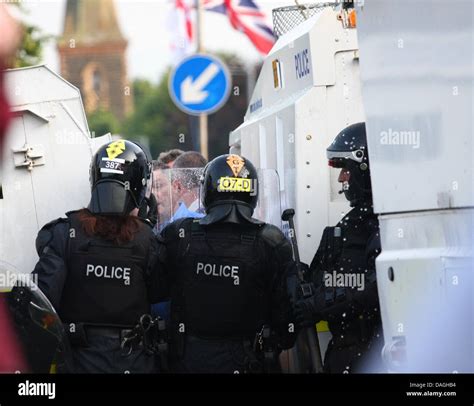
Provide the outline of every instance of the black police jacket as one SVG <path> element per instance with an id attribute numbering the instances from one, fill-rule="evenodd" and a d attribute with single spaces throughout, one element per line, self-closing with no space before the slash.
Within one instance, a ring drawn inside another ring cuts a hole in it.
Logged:
<path id="1" fill-rule="evenodd" d="M 311 264 L 310 269 L 319 299 L 317 302 L 320 307 L 318 311 L 329 324 L 330 330 L 334 334 L 344 331 L 356 330 L 359 335 L 361 322 L 366 323 L 367 334 L 371 334 L 380 323 L 380 315 L 376 279 L 375 260 L 381 249 L 380 242 L 378 221 L 370 204 L 362 204 L 355 207 L 334 227 L 325 227 L 320 245 Z"/>
<path id="2" fill-rule="evenodd" d="M 139 231 L 131 242 L 121 245 L 85 234 L 75 212 L 68 212 L 66 218 L 60 218 L 44 226 L 40 231 L 37 238 L 37 247 L 39 259 L 33 272 L 38 275 L 38 285 L 56 309 L 63 322 L 70 322 L 103 325 L 131 326 L 136 323 L 141 315 L 149 312 L 150 304 L 158 301 L 159 274 L 156 268 L 158 264 L 158 241 L 147 224 L 143 223 Z"/>
<path id="3" fill-rule="evenodd" d="M 262 223 L 258 224 L 244 223 L 240 224 L 221 222 L 201 226 L 198 219 L 179 219 L 166 227 L 162 233 L 164 249 L 160 257 L 164 265 L 161 269 L 166 273 L 167 291 L 171 299 L 171 331 L 203 337 L 226 338 L 254 338 L 264 325 L 268 325 L 277 334 L 280 348 L 289 348 L 293 346 L 295 338 L 294 326 L 287 288 L 287 277 L 294 269 L 291 246 L 278 227 Z"/>

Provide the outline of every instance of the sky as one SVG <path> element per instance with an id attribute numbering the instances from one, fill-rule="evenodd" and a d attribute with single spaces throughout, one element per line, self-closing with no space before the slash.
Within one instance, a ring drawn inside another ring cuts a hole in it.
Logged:
<path id="1" fill-rule="evenodd" d="M 173 57 L 169 46 L 170 38 L 167 28 L 167 20 L 169 5 L 169 0 L 115 0 L 117 14 L 122 32 L 129 42 L 127 53 L 129 78 L 145 78 L 156 83 L 170 64 Z M 212 12 L 204 12 L 203 39 L 204 48 L 210 52 L 223 51 L 235 53 L 247 64 L 252 64 L 263 59 L 245 35 L 232 28 L 226 16 Z M 44 33 L 58 35 L 62 33 L 66 0 L 23 0 L 24 7 L 29 13 L 22 18 L 40 27 Z M 59 62 L 55 42 L 51 40 L 44 50 L 44 63 L 59 73 Z M 256 0 L 256 2 L 267 15 L 271 26 L 271 12 L 273 8 L 289 5 L 295 5 L 294 0 Z"/>

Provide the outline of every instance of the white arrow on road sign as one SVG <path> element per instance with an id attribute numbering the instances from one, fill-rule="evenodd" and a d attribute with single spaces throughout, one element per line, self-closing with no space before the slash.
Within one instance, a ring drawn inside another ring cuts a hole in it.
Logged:
<path id="1" fill-rule="evenodd" d="M 196 104 L 200 103 L 204 101 L 208 95 L 208 92 L 203 90 L 207 85 L 219 72 L 219 67 L 215 63 L 211 63 L 193 82 L 192 76 L 187 76 L 185 80 L 181 83 L 181 96 L 183 103 L 188 104 Z"/>
<path id="2" fill-rule="evenodd" d="M 177 107 L 188 114 L 197 115 L 214 113 L 225 104 L 229 96 L 231 87 L 231 76 L 226 66 L 220 59 L 210 55 L 202 54 L 195 54 L 181 61 L 179 65 L 172 71 L 169 78 L 168 87 L 170 96 Z"/>

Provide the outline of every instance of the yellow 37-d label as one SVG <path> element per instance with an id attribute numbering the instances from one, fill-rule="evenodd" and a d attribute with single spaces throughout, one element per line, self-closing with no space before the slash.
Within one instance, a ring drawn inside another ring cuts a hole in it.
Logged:
<path id="1" fill-rule="evenodd" d="M 251 192 L 251 179 L 238 178 L 232 177 L 221 177 L 219 180 L 219 184 L 218 191 L 237 192 Z"/>

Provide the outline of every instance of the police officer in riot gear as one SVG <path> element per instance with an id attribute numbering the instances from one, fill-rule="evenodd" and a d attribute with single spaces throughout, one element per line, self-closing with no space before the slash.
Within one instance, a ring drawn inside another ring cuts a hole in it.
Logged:
<path id="1" fill-rule="evenodd" d="M 150 181 L 151 166 L 144 151 L 135 143 L 122 139 L 102 146 L 93 157 L 90 168 L 91 198 L 88 208 L 66 213 L 67 218 L 61 218 L 47 224 L 40 231 L 37 238 L 37 248 L 39 259 L 34 271 L 38 276 L 38 285 L 56 309 L 68 332 L 73 352 L 74 372 L 92 373 L 97 372 L 156 372 L 155 360 L 143 347 L 144 339 L 127 340 L 143 314 L 149 313 L 150 304 L 158 301 L 158 243 L 149 224 L 137 216 L 138 209 L 145 197 Z M 120 348 L 124 342 L 130 343 L 126 348 Z"/>
<path id="2" fill-rule="evenodd" d="M 353 209 L 334 227 L 326 227 L 323 234 L 320 245 L 310 266 L 310 270 L 315 287 L 315 294 L 311 297 L 297 302 L 295 311 L 298 322 L 302 325 L 312 325 L 321 320 L 327 320 L 332 336 L 325 357 L 324 368 L 326 372 L 335 373 L 368 372 L 382 371 L 381 356 L 382 345 L 381 326 L 376 280 L 375 259 L 380 251 L 380 244 L 378 220 L 373 211 L 369 164 L 366 138 L 365 123 L 357 123 L 346 128 L 338 134 L 333 142 L 326 150 L 330 166 L 341 169 L 338 180 L 342 185 L 342 191 Z"/>
<path id="3" fill-rule="evenodd" d="M 184 373 L 225 373 L 276 372 L 280 370 L 277 358 L 280 351 L 292 347 L 296 336 L 287 289 L 287 276 L 295 271 L 291 247 L 287 239 L 277 227 L 262 222 L 252 217 L 257 201 L 258 178 L 256 170 L 250 161 L 237 155 L 223 155 L 216 158 L 205 167 L 201 182 L 201 199 L 206 211 L 205 218 L 182 218 L 167 226 L 162 233 L 164 248 L 162 255 L 171 302 L 170 350 L 172 357 L 174 371 Z"/>

